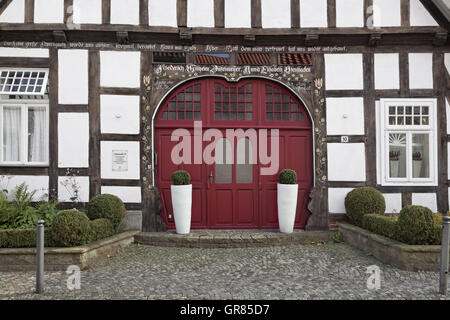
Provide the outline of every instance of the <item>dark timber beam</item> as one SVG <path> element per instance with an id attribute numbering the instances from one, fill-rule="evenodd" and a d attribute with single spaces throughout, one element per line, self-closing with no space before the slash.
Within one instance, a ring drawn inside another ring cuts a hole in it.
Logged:
<path id="1" fill-rule="evenodd" d="M 4 0 L 0 2 L 0 15 L 2 14 L 11 3 L 14 0 Z"/>

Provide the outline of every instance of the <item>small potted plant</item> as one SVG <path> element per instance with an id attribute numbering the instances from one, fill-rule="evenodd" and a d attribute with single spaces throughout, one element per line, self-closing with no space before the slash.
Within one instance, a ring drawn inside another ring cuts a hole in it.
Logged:
<path id="1" fill-rule="evenodd" d="M 421 152 L 416 151 L 418 152 L 413 152 L 412 156 L 413 160 L 413 177 L 420 177 L 420 175 L 422 167 L 422 156 Z"/>
<path id="2" fill-rule="evenodd" d="M 191 220 L 192 198 L 192 184 L 190 184 L 191 176 L 187 171 L 182 170 L 174 171 L 171 177 L 172 181 L 171 189 L 171 193 L 173 212 L 175 221 L 176 231 L 179 234 L 189 234 L 190 230 Z"/>
<path id="3" fill-rule="evenodd" d="M 285 233 L 292 233 L 293 231 L 296 213 L 298 192 L 297 175 L 295 171 L 290 169 L 285 169 L 280 172 L 278 176 L 279 182 L 277 186 L 277 196 L 278 216 L 280 232 Z"/>
<path id="4" fill-rule="evenodd" d="M 400 152 L 401 151 L 391 151 L 389 152 L 390 166 L 390 177 L 394 178 L 398 177 L 399 164 Z"/>

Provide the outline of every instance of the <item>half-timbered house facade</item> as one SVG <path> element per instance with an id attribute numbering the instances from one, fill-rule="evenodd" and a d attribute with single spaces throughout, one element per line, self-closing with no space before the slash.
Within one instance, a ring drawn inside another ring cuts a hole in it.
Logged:
<path id="1" fill-rule="evenodd" d="M 3 0 L 0 9 L 0 186 L 10 189 L 24 181 L 31 188 L 69 205 L 76 191 L 77 201 L 84 202 L 101 193 L 115 194 L 124 201 L 128 210 L 142 213 L 142 230 L 157 231 L 175 227 L 170 198 L 170 175 L 174 170 L 185 169 L 191 174 L 193 187 L 192 228 L 245 229 L 277 229 L 276 188 L 278 169 L 291 168 L 298 172 L 299 192 L 296 227 L 309 230 L 327 229 L 345 215 L 344 198 L 349 191 L 360 186 L 373 186 L 385 195 L 388 213 L 396 213 L 406 204 L 422 204 L 437 212 L 447 212 L 449 207 L 449 127 L 448 123 L 450 54 L 446 1 L 388 0 Z M 192 161 L 173 162 L 172 153 L 183 138 L 192 142 L 192 154 L 182 154 Z M 214 162 L 203 161 L 202 155 L 209 149 L 214 136 Z M 228 140 L 226 131 L 245 132 Z M 263 138 L 269 142 L 261 152 Z M 276 166 L 276 172 L 269 172 L 270 166 Z"/>

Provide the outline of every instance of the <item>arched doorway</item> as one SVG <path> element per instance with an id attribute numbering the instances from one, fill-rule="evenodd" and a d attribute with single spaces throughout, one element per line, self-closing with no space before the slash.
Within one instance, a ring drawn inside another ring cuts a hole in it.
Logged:
<path id="1" fill-rule="evenodd" d="M 155 183 L 161 194 L 162 209 L 160 214 L 169 229 L 175 228 L 170 195 L 171 175 L 174 171 L 183 169 L 189 172 L 192 178 L 193 190 L 192 229 L 278 229 L 277 206 L 277 176 L 280 169 L 289 168 L 296 170 L 298 174 L 299 193 L 295 228 L 304 228 L 310 214 L 307 209 L 310 191 L 313 185 L 312 123 L 306 108 L 296 96 L 278 83 L 263 79 L 247 79 L 236 82 L 228 82 L 219 78 L 199 78 L 185 83 L 170 93 L 162 103 L 154 118 L 154 150 L 156 155 L 155 174 Z M 174 152 L 182 157 L 185 162 L 173 161 L 172 152 L 181 141 L 189 141 L 192 147 L 189 152 Z M 261 168 L 275 167 L 277 152 L 279 163 L 275 171 L 268 174 Z M 201 133 L 194 129 L 194 123 L 198 125 L 201 121 Z M 196 155 L 196 149 L 201 151 L 200 160 Z M 267 141 L 267 146 L 262 145 L 262 141 Z M 209 153 L 213 159 L 206 159 Z"/>

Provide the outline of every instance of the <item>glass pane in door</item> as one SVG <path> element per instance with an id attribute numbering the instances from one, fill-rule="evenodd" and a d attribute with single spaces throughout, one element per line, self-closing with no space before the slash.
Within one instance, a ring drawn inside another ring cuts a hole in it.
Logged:
<path id="1" fill-rule="evenodd" d="M 252 146 L 250 140 L 247 138 L 240 138 L 237 144 L 237 151 L 236 158 L 237 156 L 236 173 L 236 179 L 237 183 L 252 183 L 253 179 L 252 150 Z"/>
<path id="2" fill-rule="evenodd" d="M 217 141 L 215 149 L 215 183 L 232 183 L 232 162 L 233 156 L 230 143 L 227 139 L 223 138 Z"/>

